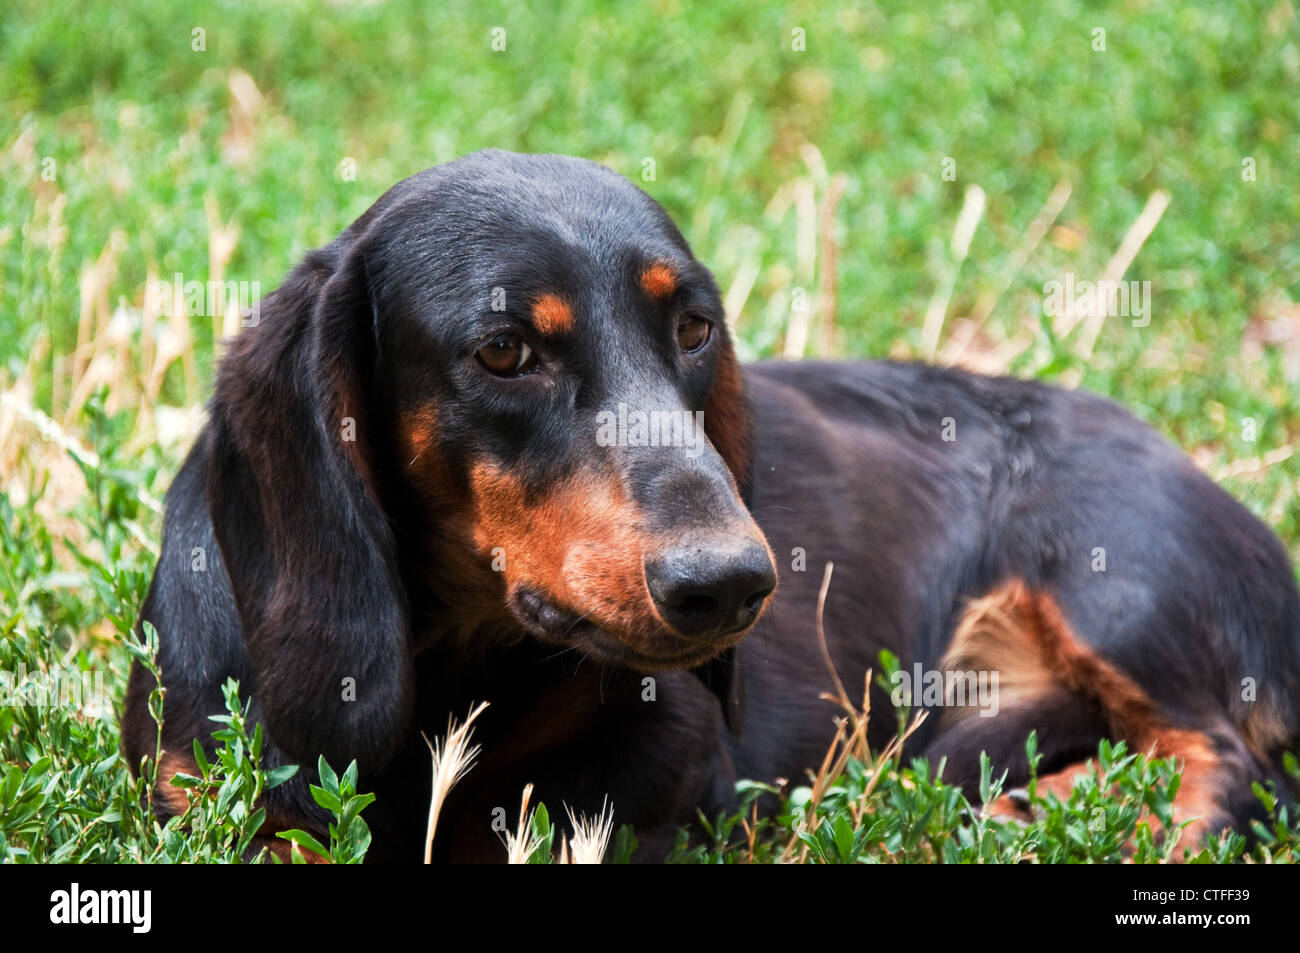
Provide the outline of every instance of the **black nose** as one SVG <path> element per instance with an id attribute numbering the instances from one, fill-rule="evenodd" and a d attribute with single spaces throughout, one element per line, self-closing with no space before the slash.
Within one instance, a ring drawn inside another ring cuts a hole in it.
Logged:
<path id="1" fill-rule="evenodd" d="M 776 584 L 775 571 L 766 549 L 756 544 L 748 543 L 740 546 L 690 546 L 664 551 L 645 561 L 647 584 L 658 609 L 668 623 L 684 635 L 718 635 L 740 631 L 755 620 Z"/>

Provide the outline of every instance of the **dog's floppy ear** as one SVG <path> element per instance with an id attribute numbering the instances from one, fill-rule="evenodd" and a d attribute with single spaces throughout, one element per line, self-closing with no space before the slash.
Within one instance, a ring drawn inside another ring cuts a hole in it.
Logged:
<path id="1" fill-rule="evenodd" d="M 406 596 L 398 572 L 394 539 L 376 492 L 368 446 L 366 401 L 376 354 L 373 307 L 361 252 L 333 246 L 311 255 L 262 305 L 258 324 L 237 337 L 220 371 L 208 437 L 211 464 L 206 487 L 213 524 L 238 607 L 252 676 L 254 707 L 273 743 L 303 764 L 312 765 L 321 753 L 340 769 L 355 757 L 365 770 L 380 767 L 401 740 L 413 702 Z"/>

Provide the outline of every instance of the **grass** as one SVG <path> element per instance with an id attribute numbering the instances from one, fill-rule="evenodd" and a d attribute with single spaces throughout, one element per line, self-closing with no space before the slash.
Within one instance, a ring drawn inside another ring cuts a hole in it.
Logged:
<path id="1" fill-rule="evenodd" d="M 130 658 L 149 654 L 129 634 L 156 556 L 162 496 L 200 421 L 215 356 L 238 317 L 221 302 L 187 318 L 146 293 L 157 280 L 258 282 L 268 291 L 307 249 L 327 242 L 400 177 L 483 146 L 594 157 L 636 180 L 665 205 L 720 281 L 745 356 L 824 354 L 929 358 L 1090 388 L 1115 397 L 1167 435 L 1300 551 L 1300 104 L 1300 26 L 1292 4 L 1230 0 L 1203 9 L 1047 0 L 1030 11 L 994 0 L 905 6 L 661 2 L 636 11 L 613 3 L 390 3 L 174 4 L 128 0 L 109 5 L 13 2 L 0 25 L 0 673 L 39 685 L 83 671 L 95 691 L 62 707 L 0 706 L 0 859 L 124 862 L 238 858 L 255 811 L 251 796 L 278 778 L 262 774 L 233 694 L 224 754 L 197 780 L 188 838 L 152 822 L 118 752 L 116 721 Z M 1098 751 L 1098 780 L 1022 829 L 982 816 L 929 767 L 851 747 L 832 777 L 784 793 L 775 819 L 709 818 L 710 838 L 678 848 L 680 861 L 1162 860 L 1162 845 L 1135 841 L 1143 810 L 1156 817 L 1175 775 L 1134 752 Z M 1043 317 L 1044 284 L 1068 273 L 1092 280 L 1115 271 L 1151 286 L 1151 324 L 1116 318 L 1071 328 Z M 348 861 L 364 853 L 363 800 L 337 765 L 335 844 L 307 845 Z M 1256 845 L 1221 840 L 1204 859 L 1287 860 L 1294 851 L 1296 822 L 1278 815 Z M 555 828 L 542 808 L 522 829 L 554 847 Z M 610 853 L 626 857 L 632 836 L 621 832 Z"/>

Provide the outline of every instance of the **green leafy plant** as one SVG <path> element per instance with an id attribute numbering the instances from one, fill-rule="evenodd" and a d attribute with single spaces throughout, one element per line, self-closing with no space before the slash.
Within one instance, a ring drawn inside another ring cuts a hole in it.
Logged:
<path id="1" fill-rule="evenodd" d="M 360 811 L 375 800 L 375 795 L 357 793 L 357 764 L 355 760 L 351 762 L 340 779 L 322 756 L 318 761 L 318 774 L 322 784 L 310 786 L 311 795 L 317 804 L 332 813 L 333 819 L 329 825 L 329 847 L 322 845 L 308 832 L 298 829 L 280 832 L 278 836 L 285 838 L 295 845 L 293 859 L 295 863 L 303 862 L 300 848 L 304 848 L 335 864 L 353 864 L 362 862 L 371 840 L 369 828 L 360 816 Z"/>

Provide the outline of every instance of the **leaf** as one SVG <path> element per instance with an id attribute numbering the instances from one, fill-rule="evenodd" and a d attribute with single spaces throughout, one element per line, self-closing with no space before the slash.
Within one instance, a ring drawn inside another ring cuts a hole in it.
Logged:
<path id="1" fill-rule="evenodd" d="M 266 788 L 269 790 L 277 787 L 284 783 L 297 774 L 299 770 L 299 766 L 295 764 L 290 765 L 282 765 L 271 769 L 266 772 Z"/>
<path id="2" fill-rule="evenodd" d="M 336 794 L 317 785 L 311 785 L 309 789 L 312 797 L 317 804 L 323 808 L 332 812 L 337 813 L 342 809 L 342 805 Z"/>
<path id="3" fill-rule="evenodd" d="M 327 860 L 331 857 L 329 851 L 311 834 L 300 829 L 292 829 L 287 831 L 277 832 L 276 836 L 287 840 L 296 846 L 305 848 Z"/>
<path id="4" fill-rule="evenodd" d="M 325 759 L 323 755 L 318 758 L 318 774 L 320 778 L 322 786 L 333 795 L 337 796 L 339 792 L 339 782 L 336 774 Z"/>
<path id="5" fill-rule="evenodd" d="M 1267 812 L 1272 813 L 1277 803 L 1277 798 L 1262 785 L 1258 781 L 1252 782 L 1251 788 L 1256 797 L 1263 805 Z"/>

